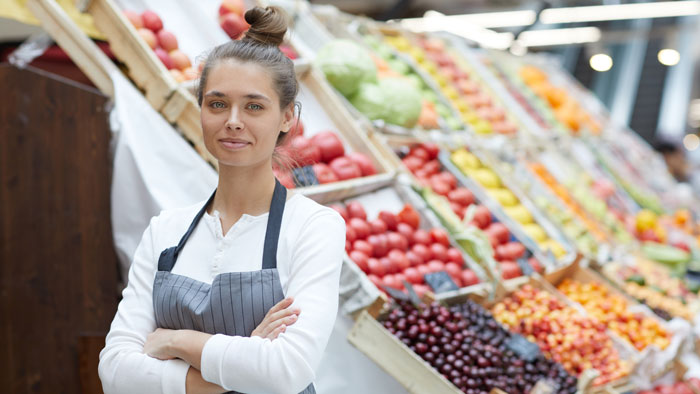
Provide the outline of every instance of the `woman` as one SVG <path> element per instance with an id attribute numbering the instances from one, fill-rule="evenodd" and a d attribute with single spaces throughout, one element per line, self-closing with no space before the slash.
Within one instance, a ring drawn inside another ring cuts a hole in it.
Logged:
<path id="1" fill-rule="evenodd" d="M 220 393 L 230 391 L 249 393 L 315 393 L 312 382 L 336 317 L 341 262 L 345 243 L 345 225 L 339 214 L 301 195 L 287 196 L 286 189 L 273 177 L 272 163 L 294 120 L 295 100 L 298 88 L 292 63 L 278 48 L 286 31 L 286 20 L 279 8 L 252 8 L 244 16 L 251 27 L 243 39 L 216 47 L 208 57 L 199 82 L 198 96 L 205 146 L 219 162 L 219 186 L 209 200 L 187 208 L 165 211 L 151 220 L 135 253 L 126 289 L 100 356 L 99 370 L 105 393 Z"/>

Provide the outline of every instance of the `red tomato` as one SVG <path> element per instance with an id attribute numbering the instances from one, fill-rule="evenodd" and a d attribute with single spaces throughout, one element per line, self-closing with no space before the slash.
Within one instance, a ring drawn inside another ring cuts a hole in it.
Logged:
<path id="1" fill-rule="evenodd" d="M 364 220 L 368 219 L 365 211 L 363 207 L 360 203 L 356 201 L 352 201 L 347 204 L 347 208 L 348 214 L 350 218 L 359 218 Z"/>
<path id="2" fill-rule="evenodd" d="M 477 226 L 481 229 L 486 229 L 490 224 L 492 220 L 490 211 L 485 206 L 481 205 L 477 205 L 474 214 L 473 220 Z"/>
<path id="3" fill-rule="evenodd" d="M 346 241 L 353 242 L 357 239 L 357 235 L 354 228 L 349 226 L 346 226 Z"/>
<path id="4" fill-rule="evenodd" d="M 412 247 L 411 251 L 417 255 L 425 262 L 426 262 L 432 258 L 432 254 L 429 248 L 424 244 L 414 244 Z"/>
<path id="5" fill-rule="evenodd" d="M 459 204 L 465 207 L 467 207 L 475 202 L 475 197 L 471 191 L 463 187 L 458 187 L 448 193 L 448 200 Z"/>
<path id="6" fill-rule="evenodd" d="M 352 217 L 348 223 L 348 225 L 354 229 L 358 239 L 363 239 L 367 238 L 370 234 L 370 227 L 368 223 L 364 220 L 356 217 Z"/>
<path id="7" fill-rule="evenodd" d="M 373 163 L 370 158 L 366 155 L 362 153 L 358 152 L 354 152 L 347 155 L 347 157 L 359 167 L 363 176 L 376 175 L 377 171 Z"/>
<path id="8" fill-rule="evenodd" d="M 352 249 L 352 243 L 350 241 L 346 240 L 345 246 L 345 250 L 348 254 Z"/>
<path id="9" fill-rule="evenodd" d="M 379 288 L 382 284 L 383 284 L 381 280 L 378 276 L 373 274 L 369 274 L 368 277 L 368 278 L 373 284 Z M 378 260 L 377 263 L 378 264 L 379 264 Z"/>
<path id="10" fill-rule="evenodd" d="M 441 228 L 433 228 L 430 230 L 430 234 L 432 241 L 432 242 L 441 244 L 447 247 L 450 246 L 449 237 L 448 233 L 443 229 Z"/>
<path id="11" fill-rule="evenodd" d="M 312 168 L 320 184 L 324 184 L 338 181 L 338 178 L 331 168 L 327 165 L 323 163 L 317 163 L 312 166 Z"/>
<path id="12" fill-rule="evenodd" d="M 533 269 L 534 270 L 539 273 L 542 274 L 544 271 L 543 267 L 539 261 L 536 258 L 532 257 L 529 260 L 528 258 L 528 262 Z M 698 389 L 700 389 L 700 386 L 698 386 Z"/>
<path id="13" fill-rule="evenodd" d="M 405 223 L 401 222 L 397 224 L 397 232 L 401 235 L 406 239 L 409 246 L 412 245 L 413 241 L 414 229 L 409 225 Z"/>
<path id="14" fill-rule="evenodd" d="M 457 180 L 455 176 L 449 172 L 445 171 L 442 171 L 442 172 L 438 174 L 442 180 L 444 182 L 449 185 L 449 186 L 451 190 L 457 187 Z"/>
<path id="15" fill-rule="evenodd" d="M 433 143 L 424 143 L 422 146 L 424 150 L 428 153 L 429 157 L 430 160 L 435 159 L 438 157 L 440 148 L 437 144 Z"/>
<path id="16" fill-rule="evenodd" d="M 498 244 L 502 244 L 507 242 L 510 238 L 510 233 L 506 226 L 502 223 L 498 222 L 493 222 L 485 229 L 485 233 L 489 234 L 493 234 L 493 235 L 498 242 Z"/>
<path id="17" fill-rule="evenodd" d="M 405 204 L 403 208 L 398 215 L 398 220 L 403 223 L 410 225 L 414 229 L 418 229 L 420 222 L 420 217 L 417 211 L 409 204 Z"/>
<path id="18" fill-rule="evenodd" d="M 428 267 L 428 265 L 427 264 L 423 264 L 416 267 L 417 270 L 421 276 L 422 277 L 423 277 L 427 274 L 432 272 Z"/>
<path id="19" fill-rule="evenodd" d="M 451 247 L 447 249 L 446 254 L 447 261 L 456 263 L 457 264 L 461 266 L 465 265 L 464 264 L 464 259 L 462 254 L 457 248 Z"/>
<path id="20" fill-rule="evenodd" d="M 346 222 L 349 220 L 349 217 L 347 209 L 342 205 L 340 204 L 334 204 L 329 207 L 331 208 L 338 212 Z"/>
<path id="21" fill-rule="evenodd" d="M 380 219 L 375 219 L 369 222 L 371 234 L 381 234 L 386 232 L 387 231 L 387 227 L 385 223 Z"/>
<path id="22" fill-rule="evenodd" d="M 458 203 L 451 201 L 449 203 L 452 210 L 455 214 L 459 215 L 464 209 L 464 207 Z"/>
<path id="23" fill-rule="evenodd" d="M 404 290 L 405 286 L 403 282 L 406 281 L 406 278 L 404 274 L 400 272 L 398 274 L 397 272 L 394 276 L 397 282 L 399 291 L 400 290 Z"/>
<path id="24" fill-rule="evenodd" d="M 333 159 L 329 164 L 329 166 L 337 176 L 339 180 L 344 180 L 356 178 L 361 177 L 362 173 L 360 167 L 348 158 L 343 156 Z"/>
<path id="25" fill-rule="evenodd" d="M 442 261 L 436 260 L 432 260 L 427 263 L 427 265 L 429 270 L 434 273 L 435 272 L 441 271 L 445 269 L 445 265 Z"/>
<path id="26" fill-rule="evenodd" d="M 438 178 L 431 178 L 430 182 L 430 186 L 433 191 L 434 192 L 439 195 L 446 196 L 448 195 L 451 190 L 450 186 L 442 180 Z"/>
<path id="27" fill-rule="evenodd" d="M 495 250 L 500 244 L 500 242 L 496 235 L 487 232 L 485 233 L 491 244 L 493 250 L 495 251 Z"/>
<path id="28" fill-rule="evenodd" d="M 443 262 L 447 261 L 447 249 L 444 245 L 437 243 L 432 243 L 429 247 L 430 250 L 432 254 L 434 260 L 438 260 Z"/>
<path id="29" fill-rule="evenodd" d="M 427 175 L 431 175 L 436 174 L 440 171 L 441 167 L 441 165 L 439 161 L 435 160 L 433 160 L 426 162 L 423 166 L 423 170 L 425 171 Z"/>
<path id="30" fill-rule="evenodd" d="M 396 249 L 402 251 L 406 251 L 409 245 L 407 240 L 404 236 L 399 233 L 395 232 L 389 232 L 387 235 L 390 250 L 391 249 Z"/>
<path id="31" fill-rule="evenodd" d="M 402 162 L 407 169 L 413 173 L 419 169 L 421 169 L 424 164 L 424 161 L 417 157 L 413 156 L 408 156 L 404 158 L 403 157 Z"/>
<path id="32" fill-rule="evenodd" d="M 359 239 L 353 242 L 353 250 L 357 250 L 362 252 L 368 256 L 372 256 L 373 254 L 373 248 L 371 244 L 364 240 Z"/>
<path id="33" fill-rule="evenodd" d="M 368 266 L 370 273 L 379 277 L 383 277 L 386 273 L 386 269 L 382 263 L 377 259 L 373 258 L 369 258 L 368 261 Z"/>
<path id="34" fill-rule="evenodd" d="M 407 253 L 406 251 L 406 256 L 408 259 L 412 267 L 415 267 L 424 263 L 424 262 L 423 258 L 411 250 L 410 249 Z"/>
<path id="35" fill-rule="evenodd" d="M 424 161 L 426 161 L 430 160 L 430 155 L 424 148 L 420 146 L 416 146 L 411 149 L 409 155 L 412 156 L 417 157 Z"/>
<path id="36" fill-rule="evenodd" d="M 308 139 L 302 136 L 297 136 L 292 139 L 290 152 L 292 157 L 300 167 L 302 166 L 311 165 L 320 162 L 321 158 L 321 151 L 319 147 L 315 145 Z"/>
<path id="37" fill-rule="evenodd" d="M 423 277 L 416 268 L 412 267 L 406 268 L 403 272 L 408 282 L 412 284 L 422 284 L 423 282 Z"/>
<path id="38" fill-rule="evenodd" d="M 382 234 L 377 234 L 375 235 L 370 235 L 367 239 L 371 246 L 372 244 L 373 252 L 372 256 L 380 258 L 386 256 L 389 250 L 388 245 L 388 241 L 386 235 Z"/>
<path id="39" fill-rule="evenodd" d="M 409 267 L 410 267 L 410 262 L 406 256 L 404 252 L 394 249 L 388 252 L 388 257 L 397 268 L 400 271 L 402 271 Z"/>
<path id="40" fill-rule="evenodd" d="M 427 246 L 431 244 L 431 238 L 430 233 L 426 230 L 422 229 L 418 229 L 414 232 L 413 237 L 413 242 L 415 243 L 422 244 Z"/>
<path id="41" fill-rule="evenodd" d="M 510 279 L 522 276 L 522 272 L 518 264 L 512 261 L 503 261 L 499 262 L 502 272 L 502 279 Z"/>
<path id="42" fill-rule="evenodd" d="M 480 282 L 478 277 L 477 276 L 472 270 L 468 269 L 464 269 L 461 274 L 462 284 L 465 287 L 477 284 Z"/>
<path id="43" fill-rule="evenodd" d="M 427 286 L 422 284 L 417 284 L 413 286 L 414 290 L 418 296 L 420 298 L 421 298 L 431 289 Z"/>
<path id="44" fill-rule="evenodd" d="M 386 223 L 388 230 L 395 231 L 397 228 L 398 220 L 395 214 L 392 213 L 387 211 L 380 211 L 378 215 L 379 219 L 380 219 Z"/>
<path id="45" fill-rule="evenodd" d="M 369 272 L 368 259 L 369 257 L 364 253 L 358 250 L 353 250 L 350 254 L 349 256 L 351 260 L 355 262 L 355 263 L 363 272 L 367 273 Z"/>
<path id="46" fill-rule="evenodd" d="M 391 260 L 387 257 L 383 257 L 379 259 L 380 262 L 384 268 L 386 273 L 388 274 L 392 274 L 396 272 L 397 272 L 397 268 Z"/>
<path id="47" fill-rule="evenodd" d="M 384 286 L 392 288 L 397 289 L 399 288 L 398 283 L 394 275 L 385 275 L 382 279 L 382 280 Z"/>
<path id="48" fill-rule="evenodd" d="M 462 267 L 461 266 L 457 264 L 452 262 L 449 262 L 445 264 L 445 271 L 452 277 L 460 277 L 462 271 Z"/>
<path id="49" fill-rule="evenodd" d="M 345 152 L 343 144 L 337 134 L 332 131 L 325 131 L 314 135 L 311 139 L 312 143 L 320 148 L 321 152 L 321 160 L 326 163 L 328 163 L 338 157 L 343 156 Z"/>

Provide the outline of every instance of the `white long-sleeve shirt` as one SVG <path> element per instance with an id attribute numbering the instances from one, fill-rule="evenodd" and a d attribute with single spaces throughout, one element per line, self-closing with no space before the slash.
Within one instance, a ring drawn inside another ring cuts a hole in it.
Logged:
<path id="1" fill-rule="evenodd" d="M 277 266 L 284 295 L 294 297 L 294 305 L 301 309 L 298 320 L 274 341 L 257 337 L 215 335 L 207 341 L 202 352 L 201 371 L 203 378 L 228 390 L 250 393 L 299 393 L 312 381 L 332 330 L 337 312 L 339 280 L 345 241 L 345 223 L 336 212 L 296 193 L 287 201 L 281 226 L 277 255 Z M 159 256 L 162 250 L 176 245 L 205 201 L 189 207 L 162 212 L 151 220 L 135 253 L 129 274 L 129 280 L 106 340 L 106 345 L 100 354 L 99 372 L 105 394 L 165 393 L 170 394 L 185 393 L 188 364 L 179 359 L 163 361 L 150 357 L 142 352 L 146 337 L 156 329 L 152 299 L 152 290 Z M 260 270 L 268 213 L 257 216 L 243 215 L 224 236 L 218 215 L 216 211 L 211 215 L 205 214 L 181 252 L 172 272 L 210 284 L 219 273 Z"/>

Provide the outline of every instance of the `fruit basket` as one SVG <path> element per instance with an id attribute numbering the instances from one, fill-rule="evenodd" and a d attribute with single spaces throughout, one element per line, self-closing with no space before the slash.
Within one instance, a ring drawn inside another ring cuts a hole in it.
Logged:
<path id="1" fill-rule="evenodd" d="M 427 292 L 438 292 L 472 287 L 483 288 L 489 281 L 489 277 L 483 269 L 470 258 L 441 226 L 439 221 L 422 200 L 413 190 L 406 178 L 401 177 L 389 182 L 379 182 L 357 194 L 343 188 L 342 194 L 309 195 L 314 199 L 335 209 L 346 219 L 346 258 L 355 264 L 377 288 L 393 297 L 406 297 L 405 281 L 412 284 L 416 292 L 422 296 Z"/>
<path id="2" fill-rule="evenodd" d="M 535 206 L 529 198 L 507 178 L 502 175 L 499 168 L 494 163 L 485 150 L 469 150 L 465 147 L 461 147 L 450 152 L 441 152 L 440 159 L 441 163 L 475 194 L 501 221 L 514 224 L 509 229 L 531 250 L 539 250 L 541 255 L 549 255 L 548 261 L 555 266 L 567 265 L 576 259 L 576 251 L 566 238 Z"/>
<path id="3" fill-rule="evenodd" d="M 347 340 L 365 354 L 412 393 L 497 393 L 505 390 L 510 393 L 528 392 L 540 382 L 546 382 L 557 393 L 575 393 L 579 388 L 577 379 L 538 352 L 537 346 L 520 337 L 515 336 L 499 325 L 487 310 L 474 301 L 469 299 L 447 304 L 400 301 L 376 320 L 366 313 L 359 317 Z"/>
<path id="4" fill-rule="evenodd" d="M 394 161 L 412 175 L 417 186 L 423 189 L 421 193 L 428 204 L 443 222 L 451 233 L 459 240 L 459 233 L 467 226 L 475 227 L 482 231 L 481 237 L 486 239 L 490 247 L 489 256 L 500 264 L 493 266 L 483 261 L 483 256 L 471 256 L 477 261 L 481 261 L 489 269 L 494 271 L 493 276 L 508 280 L 535 272 L 543 273 L 550 265 L 543 265 L 540 261 L 548 263 L 547 256 L 539 255 L 539 249 L 527 249 L 519 239 L 510 231 L 509 226 L 516 226 L 511 222 L 499 221 L 496 217 L 471 190 L 441 164 L 438 157 L 441 149 L 439 145 L 432 143 L 427 143 L 414 139 L 379 136 L 393 156 Z M 469 223 L 463 222 L 468 215 L 472 218 Z"/>

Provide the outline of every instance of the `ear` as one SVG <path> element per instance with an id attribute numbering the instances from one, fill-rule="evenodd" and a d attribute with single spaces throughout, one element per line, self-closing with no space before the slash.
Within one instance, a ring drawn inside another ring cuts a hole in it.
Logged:
<path id="1" fill-rule="evenodd" d="M 284 132 L 288 132 L 294 125 L 295 115 L 294 117 L 295 104 L 291 103 L 283 113 L 283 119 L 281 131 Z"/>

